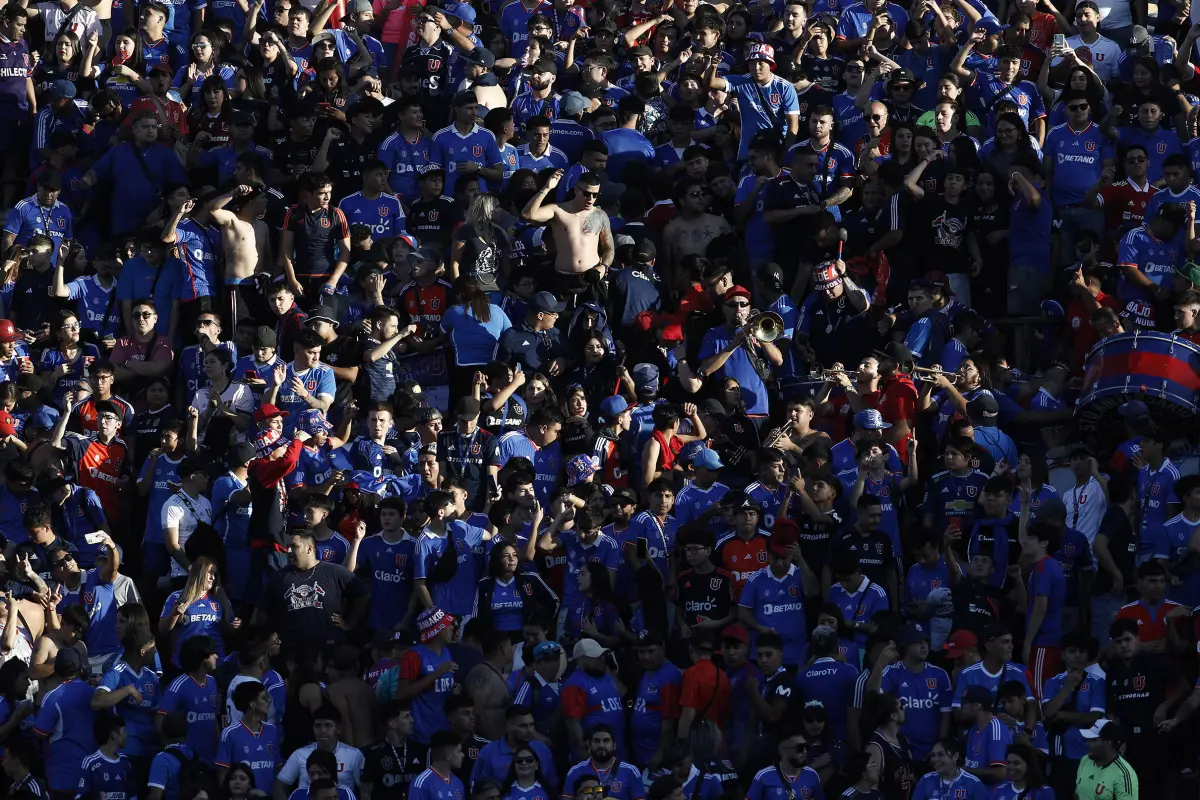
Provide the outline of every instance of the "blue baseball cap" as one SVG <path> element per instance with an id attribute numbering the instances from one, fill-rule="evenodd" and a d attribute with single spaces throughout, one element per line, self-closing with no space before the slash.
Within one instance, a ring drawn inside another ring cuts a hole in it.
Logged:
<path id="1" fill-rule="evenodd" d="M 712 470 L 717 470 L 724 466 L 716 451 L 709 448 L 704 448 L 693 458 L 692 462 L 694 466 Z"/>
<path id="2" fill-rule="evenodd" d="M 444 11 L 444 15 L 454 17 L 468 24 L 474 25 L 476 18 L 476 13 L 474 9 L 470 4 L 463 2 L 452 2 L 445 2 Z"/>
<path id="3" fill-rule="evenodd" d="M 541 660 L 549 658 L 559 658 L 564 652 L 563 647 L 555 641 L 546 641 L 537 644 L 533 651 L 533 658 L 536 660 Z"/>
<path id="4" fill-rule="evenodd" d="M 855 428 L 865 430 L 884 430 L 892 427 L 892 425 L 884 420 L 880 412 L 876 409 L 865 409 L 855 414 L 853 421 Z"/>
<path id="5" fill-rule="evenodd" d="M 632 375 L 635 385 L 635 389 L 638 394 L 646 394 L 657 392 L 659 388 L 660 372 L 656 365 L 649 363 L 640 363 L 635 365 L 632 371 Z"/>
<path id="6" fill-rule="evenodd" d="M 618 416 L 628 410 L 629 406 L 628 402 L 620 395 L 615 395 L 604 399 L 599 406 L 600 413 L 602 422 L 609 423 L 613 422 Z"/>

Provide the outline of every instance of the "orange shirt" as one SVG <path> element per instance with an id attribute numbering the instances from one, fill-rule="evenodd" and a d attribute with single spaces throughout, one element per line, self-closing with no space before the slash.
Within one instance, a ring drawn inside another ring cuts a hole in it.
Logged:
<path id="1" fill-rule="evenodd" d="M 682 687 L 679 703 L 681 707 L 693 708 L 700 715 L 723 727 L 729 718 L 731 690 L 730 682 L 724 671 L 718 667 L 708 658 L 698 662 L 684 672 Z"/>

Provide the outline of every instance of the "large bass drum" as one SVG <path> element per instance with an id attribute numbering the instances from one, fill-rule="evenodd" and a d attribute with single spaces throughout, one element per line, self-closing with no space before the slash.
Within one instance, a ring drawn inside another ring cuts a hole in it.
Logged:
<path id="1" fill-rule="evenodd" d="M 1193 437 L 1197 424 L 1197 399 L 1200 392 L 1200 347 L 1185 339 L 1169 334 L 1149 330 L 1108 336 L 1093 347 L 1086 358 L 1084 383 L 1075 416 L 1076 428 L 1101 449 L 1112 449 L 1126 438 L 1126 428 L 1118 410 L 1121 404 L 1133 400 L 1143 401 L 1149 408 L 1153 419 L 1175 437 Z"/>

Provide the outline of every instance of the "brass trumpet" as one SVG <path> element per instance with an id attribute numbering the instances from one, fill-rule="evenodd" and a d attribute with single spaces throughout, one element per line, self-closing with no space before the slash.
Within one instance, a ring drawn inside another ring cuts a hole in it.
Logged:
<path id="1" fill-rule="evenodd" d="M 824 369 L 821 374 L 822 380 L 829 381 L 834 379 L 840 375 L 844 375 L 852 382 L 856 382 L 858 377 L 858 371 L 849 371 L 842 369 Z"/>
<path id="2" fill-rule="evenodd" d="M 754 312 L 747 322 L 746 327 L 747 334 L 762 342 L 771 342 L 783 335 L 784 331 L 784 321 L 780 314 L 773 312 Z"/>
<path id="3" fill-rule="evenodd" d="M 957 385 L 960 381 L 959 373 L 929 368 L 913 367 L 913 374 L 914 379 L 926 382 L 933 383 L 938 375 L 945 376 L 948 381 L 953 385 Z"/>

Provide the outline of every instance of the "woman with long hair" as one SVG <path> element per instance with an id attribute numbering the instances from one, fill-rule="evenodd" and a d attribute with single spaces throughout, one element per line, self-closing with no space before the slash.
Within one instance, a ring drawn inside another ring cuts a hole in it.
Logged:
<path id="1" fill-rule="evenodd" d="M 261 70 L 266 91 L 266 99 L 272 103 L 271 108 L 273 117 L 280 100 L 290 91 L 290 85 L 299 70 L 296 60 L 291 57 L 288 49 L 276 31 L 268 30 L 263 33 L 259 39 L 257 48 L 250 51 L 250 62 Z"/>
<path id="2" fill-rule="evenodd" d="M 202 103 L 202 87 L 207 88 L 208 78 L 218 77 L 228 93 L 232 89 L 236 70 L 234 66 L 221 60 L 227 43 L 223 34 L 219 31 L 207 28 L 192 35 L 190 43 L 188 63 L 177 70 L 172 83 L 185 103 L 198 111 Z M 192 133 L 196 132 L 196 128 L 191 128 Z"/>
<path id="3" fill-rule="evenodd" d="M 500 800 L 546 800 L 550 797 L 549 790 L 544 783 L 543 770 L 536 754 L 529 746 L 519 746 L 514 751 L 508 772 L 501 786 Z"/>
<path id="4" fill-rule="evenodd" d="M 1063 54 L 1064 60 L 1072 62 L 1065 84 L 1061 88 L 1051 87 L 1049 81 L 1050 66 L 1053 58 L 1046 58 L 1036 82 L 1048 114 L 1047 131 L 1066 122 L 1066 109 L 1061 96 L 1066 92 L 1070 92 L 1072 96 L 1080 92 L 1084 93 L 1089 104 L 1092 118 L 1098 120 L 1103 118 L 1107 113 L 1107 89 L 1092 67 L 1076 57 L 1074 51 L 1069 49 Z"/>
<path id="5" fill-rule="evenodd" d="M 75 33 L 69 30 L 63 30 L 58 33 L 48 54 L 35 67 L 33 77 L 37 92 L 39 103 L 46 103 L 45 94 L 54 81 L 65 80 L 77 86 L 81 91 L 91 85 L 94 78 L 98 77 L 101 71 L 99 64 L 94 62 L 99 56 L 99 49 L 90 43 L 83 43 Z"/>
<path id="6" fill-rule="evenodd" d="M 231 605 L 219 583 L 218 569 L 214 561 L 206 556 L 199 556 L 190 565 L 184 587 L 170 594 L 164 602 L 163 615 L 159 624 L 159 634 L 173 638 L 172 663 L 178 666 L 180 649 L 183 642 L 195 636 L 206 635 L 212 637 L 217 646 L 219 655 L 224 656 L 224 633 L 240 626 L 240 620 L 233 618 Z"/>
<path id="7" fill-rule="evenodd" d="M 992 800 L 1055 800 L 1055 793 L 1047 783 L 1041 753 L 1029 744 L 1009 744 L 1006 750 L 1006 770 L 1008 780 L 993 790 Z"/>
<path id="8" fill-rule="evenodd" d="M 606 647 L 614 647 L 619 643 L 626 629 L 620 615 L 620 608 L 614 595 L 609 571 L 604 565 L 588 561 L 576 576 L 580 599 L 568 608 L 565 626 L 565 638 L 573 643 L 583 638 L 593 638 Z"/>
<path id="9" fill-rule="evenodd" d="M 1124 110 L 1124 117 L 1116 122 L 1118 126 L 1138 126 L 1139 105 L 1147 101 L 1153 101 L 1159 104 L 1161 111 L 1161 124 L 1164 129 L 1176 128 L 1183 130 L 1186 125 L 1187 115 L 1175 93 L 1165 90 L 1160 80 L 1161 67 L 1152 55 L 1143 55 L 1133 65 L 1131 83 L 1123 85 L 1113 96 L 1114 105 L 1120 105 Z M 1100 119 L 1094 115 L 1092 119 Z"/>
<path id="10" fill-rule="evenodd" d="M 891 800 L 879 789 L 881 766 L 881 761 L 877 755 L 869 751 L 851 755 L 841 770 L 841 774 L 846 787 L 840 796 L 845 800 Z"/>
<path id="11" fill-rule="evenodd" d="M 249 387 L 243 382 L 233 381 L 234 359 L 228 350 L 222 347 L 215 347 L 204 355 L 202 369 L 208 385 L 199 389 L 191 399 L 190 407 L 198 411 L 197 438 L 201 442 L 210 428 L 217 430 L 227 439 L 231 431 L 236 430 L 239 434 L 245 432 L 251 425 L 251 414 L 255 406 L 255 399 Z"/>
<path id="12" fill-rule="evenodd" d="M 867 741 L 866 752 L 878 766 L 877 785 L 885 800 L 907 800 L 912 778 L 912 764 L 911 753 L 907 739 L 899 730 L 905 719 L 905 707 L 894 695 L 883 693 L 872 695 L 875 727 Z"/>
<path id="13" fill-rule="evenodd" d="M 1043 155 L 1035 138 L 1028 133 L 1026 126 L 1019 114 L 1010 111 L 998 114 L 994 128 L 995 135 L 984 142 L 980 147 L 979 156 L 986 166 L 993 168 L 997 173 L 1007 175 L 1013 165 L 1027 160 L 1032 155 L 1039 163 Z"/>
<path id="14" fill-rule="evenodd" d="M 549 378 L 541 372 L 534 372 L 526 381 L 521 390 L 521 397 L 525 402 L 527 410 L 531 414 L 536 411 L 546 408 L 557 408 L 559 404 L 558 398 Z"/>
<path id="15" fill-rule="evenodd" d="M 585 396 L 587 405 L 597 409 L 605 398 L 614 395 L 619 380 L 624 388 L 632 389 L 632 379 L 625 368 L 620 365 L 609 345 L 608 340 L 598 329 L 590 329 L 577 339 L 583 357 L 567 376 L 568 383 L 580 385 Z M 630 385 L 625 386 L 627 378 Z"/>
<path id="16" fill-rule="evenodd" d="M 453 234 L 449 264 L 449 281 L 454 282 L 460 274 L 474 275 L 482 288 L 488 292 L 499 292 L 502 286 L 507 284 L 509 269 L 508 255 L 511 249 L 511 244 L 506 231 L 498 224 L 497 219 L 501 206 L 496 196 L 488 193 L 482 193 L 475 197 L 467 210 L 465 222 Z"/>
<path id="17" fill-rule="evenodd" d="M 146 75 L 146 67 L 137 28 L 128 28 L 113 36 L 111 43 L 112 56 L 106 65 L 103 65 L 103 88 L 110 90 L 120 99 L 122 108 L 128 109 L 134 100 L 143 95 L 151 94 L 152 90 Z"/>
<path id="18" fill-rule="evenodd" d="M 231 139 L 230 131 L 232 116 L 231 91 L 225 78 L 219 75 L 211 75 L 196 84 L 194 93 L 197 97 L 197 102 L 190 110 L 187 117 L 190 135 L 194 138 L 201 133 L 206 133 L 207 139 L 203 145 L 205 149 L 226 145 Z"/>
<path id="19" fill-rule="evenodd" d="M 1059 492 L 1053 485 L 1049 484 L 1048 468 L 1044 457 L 1036 457 L 1026 449 L 1019 452 L 1015 469 L 1016 485 L 1010 508 L 1014 514 L 1019 516 L 1021 512 L 1021 494 L 1028 494 L 1030 499 L 1031 513 L 1037 515 L 1037 509 L 1049 500 L 1058 498 Z"/>
<path id="20" fill-rule="evenodd" d="M 249 800 L 250 793 L 256 789 L 254 773 L 246 763 L 237 763 L 231 765 L 220 788 L 219 797 L 223 800 Z"/>
<path id="21" fill-rule="evenodd" d="M 507 316 L 499 306 L 492 302 L 474 275 L 460 275 L 456 282 L 459 302 L 447 310 L 441 321 L 442 330 L 449 335 L 454 355 L 454 366 L 451 377 L 451 397 L 471 396 L 475 371 L 494 360 L 502 334 L 512 326 Z"/>
<path id="22" fill-rule="evenodd" d="M 64 409 L 67 393 L 76 391 L 81 379 L 85 376 L 90 365 L 101 357 L 96 345 L 81 342 L 81 328 L 78 316 L 74 311 L 64 310 L 59 312 L 57 320 L 51 324 L 55 344 L 43 351 L 37 366 L 44 382 L 52 387 L 52 394 L 55 404 Z"/>
<path id="23" fill-rule="evenodd" d="M 935 744 L 930 752 L 929 761 L 933 771 L 920 778 L 910 796 L 910 800 L 946 800 L 946 798 L 986 798 L 990 796 L 989 791 L 978 778 L 962 769 L 960 763 L 962 746 L 957 741 L 947 738 Z"/>
<path id="24" fill-rule="evenodd" d="M 490 551 L 488 576 L 480 580 L 477 586 L 473 616 L 479 618 L 486 628 L 493 628 L 507 633 L 515 644 L 522 639 L 523 626 L 535 614 L 543 614 L 552 618 L 556 618 L 559 599 L 536 572 L 519 572 L 520 554 L 516 544 L 502 540 Z"/>

